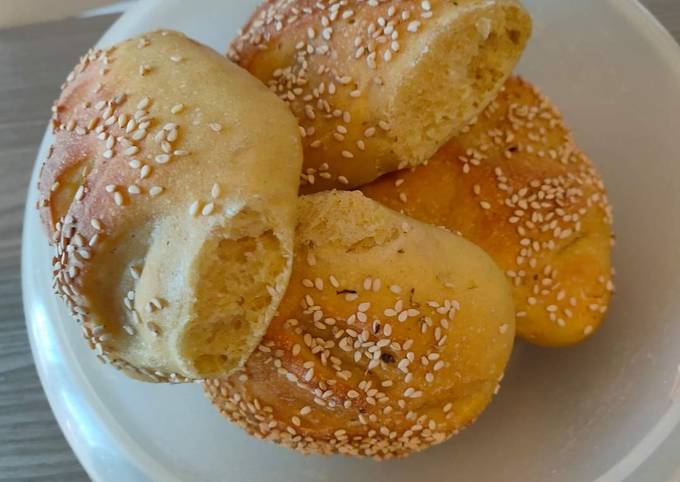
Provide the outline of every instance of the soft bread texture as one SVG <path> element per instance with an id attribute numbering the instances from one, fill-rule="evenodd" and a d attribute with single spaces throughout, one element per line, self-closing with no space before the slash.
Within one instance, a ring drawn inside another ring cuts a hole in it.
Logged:
<path id="1" fill-rule="evenodd" d="M 442 229 L 402 216 L 355 192 L 326 192 L 300 197 L 293 272 L 287 292 L 263 340 L 242 370 L 227 378 L 205 381 L 205 391 L 222 413 L 253 435 L 307 453 L 337 453 L 383 459 L 404 456 L 441 442 L 473 422 L 493 398 L 513 346 L 514 314 L 509 284 L 488 255 L 468 241 Z"/>
<path id="2" fill-rule="evenodd" d="M 388 175 L 361 189 L 367 196 L 417 219 L 458 232 L 487 251 L 504 271 L 512 283 L 517 316 L 517 332 L 525 340 L 543 346 L 563 346 L 577 343 L 594 333 L 601 323 L 613 291 L 611 262 L 612 230 L 612 215 L 603 183 L 590 160 L 576 145 L 556 108 L 530 84 L 518 78 L 511 78 L 497 98 L 465 133 L 448 143 L 425 165 Z"/>
<path id="3" fill-rule="evenodd" d="M 213 51 L 175 32 L 161 31 L 130 40 L 105 50 L 89 52 L 69 77 L 54 108 L 54 142 L 39 178 L 41 216 L 58 251 L 54 259 L 55 290 L 65 299 L 99 357 L 132 376 L 150 381 L 183 381 L 228 373 L 241 365 L 261 339 L 287 285 L 291 269 L 296 199 L 303 152 L 296 123 L 288 108 L 254 77 Z"/>
<path id="4" fill-rule="evenodd" d="M 531 31 L 531 19 L 517 0 L 444 0 L 418 1 L 390 0 L 375 2 L 360 0 L 333 1 L 321 0 L 269 0 L 261 5 L 230 48 L 229 56 L 264 82 L 289 105 L 299 121 L 304 144 L 304 168 L 301 179 L 303 192 L 355 187 L 371 181 L 385 173 L 424 162 L 445 142 L 477 115 L 496 95 L 521 55 Z"/>

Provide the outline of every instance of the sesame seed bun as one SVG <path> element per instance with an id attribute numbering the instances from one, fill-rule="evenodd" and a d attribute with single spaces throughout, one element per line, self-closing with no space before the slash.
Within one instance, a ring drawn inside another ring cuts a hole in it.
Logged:
<path id="1" fill-rule="evenodd" d="M 326 192 L 300 197 L 293 272 L 287 292 L 263 340 L 242 370 L 227 378 L 205 381 L 205 391 L 222 414 L 256 436 L 307 453 L 337 453 L 383 459 L 411 454 L 441 442 L 473 422 L 491 401 L 508 361 L 514 339 L 514 314 L 509 284 L 489 256 L 466 239 L 399 214 L 356 192 Z"/>
<path id="2" fill-rule="evenodd" d="M 56 289 L 81 324 L 85 338 L 103 361 L 109 362 L 134 377 L 150 381 L 181 381 L 225 374 L 239 367 L 259 342 L 281 298 L 290 275 L 298 181 L 302 152 L 296 121 L 284 104 L 254 77 L 220 55 L 178 33 L 163 31 L 148 34 L 85 56 L 68 79 L 54 108 L 53 124 L 55 140 L 40 175 L 40 213 L 57 251 L 53 263 Z"/>
<path id="3" fill-rule="evenodd" d="M 518 78 L 510 78 L 497 98 L 464 133 L 444 146 L 426 165 L 390 174 L 361 189 L 366 195 L 394 209 L 425 222 L 446 227 L 461 234 L 487 251 L 503 270 L 512 284 L 517 316 L 517 332 L 525 340 L 544 346 L 564 346 L 577 343 L 594 333 L 601 323 L 613 290 L 611 265 L 612 217 L 603 183 L 591 161 L 577 146 L 557 109 L 530 84 Z"/>
<path id="4" fill-rule="evenodd" d="M 268 0 L 259 7 L 229 50 L 229 56 L 265 83 L 288 104 L 300 122 L 304 148 L 303 193 L 335 188 L 347 189 L 367 183 L 387 172 L 422 163 L 491 102 L 520 57 L 531 31 L 531 18 L 517 0 L 408 1 L 402 0 L 329 2 L 313 0 Z"/>

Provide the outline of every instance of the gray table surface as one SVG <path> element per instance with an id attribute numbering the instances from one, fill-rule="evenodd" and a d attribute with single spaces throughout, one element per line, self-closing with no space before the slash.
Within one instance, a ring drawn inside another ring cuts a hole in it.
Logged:
<path id="1" fill-rule="evenodd" d="M 0 31 L 0 481 L 64 481 L 73 482 L 89 480 L 64 438 L 52 414 L 35 371 L 27 336 L 22 308 L 20 281 L 21 230 L 26 189 L 36 153 L 50 114 L 49 109 L 59 90 L 59 86 L 80 55 L 93 45 L 117 16 L 101 16 L 87 19 L 73 19 Z M 642 1 L 676 37 L 680 40 L 680 0 L 646 0 Z M 649 480 L 647 476 L 656 475 L 654 467 L 646 467 L 638 480 Z M 661 457 L 680 457 L 667 451 Z"/>

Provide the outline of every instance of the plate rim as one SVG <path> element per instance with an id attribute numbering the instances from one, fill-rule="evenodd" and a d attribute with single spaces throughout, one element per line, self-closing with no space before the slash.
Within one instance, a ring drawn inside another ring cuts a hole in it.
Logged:
<path id="1" fill-rule="evenodd" d="M 70 447 L 91 480 L 104 482 L 108 480 L 98 468 L 104 459 L 88 450 L 87 437 L 78 420 L 87 418 L 95 422 L 102 421 L 100 431 L 115 445 L 116 451 L 120 452 L 122 465 L 116 468 L 125 470 L 128 477 L 119 480 L 150 480 L 181 481 L 173 474 L 163 468 L 162 464 L 147 455 L 145 449 L 133 450 L 140 446 L 128 436 L 95 393 L 90 384 L 75 384 L 76 379 L 88 381 L 85 376 L 72 373 L 63 374 L 61 381 L 78 388 L 81 396 L 87 403 L 83 414 L 75 415 L 54 390 L 49 389 L 47 361 L 40 347 L 46 342 L 41 336 L 38 319 L 40 314 L 32 300 L 43 297 L 44 293 L 39 295 L 29 284 L 29 267 L 33 264 L 29 258 L 28 239 L 32 237 L 29 231 L 30 218 L 37 216 L 32 202 L 35 198 L 35 185 L 43 160 L 40 156 L 52 141 L 52 135 L 48 126 L 42 138 L 34 163 L 27 193 L 23 219 L 21 250 L 21 274 L 22 300 L 31 350 L 37 372 L 51 410 Z M 680 429 L 680 403 L 673 403 L 667 411 L 623 458 L 593 482 L 619 481 L 628 478 L 645 462 L 650 459 L 675 430 Z M 680 78 L 680 45 L 662 23 L 638 0 L 606 0 L 612 7 L 622 12 L 631 23 L 663 57 Z M 159 7 L 163 0 L 142 0 L 130 6 L 102 35 L 95 45 L 106 44 L 111 32 L 116 30 L 127 18 L 136 15 L 144 16 L 144 11 Z M 63 355 L 70 355 L 62 344 L 59 348 Z"/>

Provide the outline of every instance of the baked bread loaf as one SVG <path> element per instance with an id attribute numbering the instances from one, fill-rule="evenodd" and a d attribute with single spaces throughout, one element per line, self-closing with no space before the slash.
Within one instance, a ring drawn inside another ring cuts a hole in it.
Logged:
<path id="1" fill-rule="evenodd" d="M 509 284 L 488 255 L 468 241 L 439 228 L 402 216 L 355 192 L 327 192 L 300 197 L 293 272 L 287 292 L 263 340 L 243 369 L 226 379 L 205 381 L 205 391 L 222 413 L 252 434 L 306 453 L 338 453 L 383 459 L 407 455 L 443 441 L 475 420 L 491 400 L 501 378 L 513 345 L 514 315 Z"/>
<path id="2" fill-rule="evenodd" d="M 302 150 L 296 122 L 287 107 L 255 78 L 220 55 L 178 33 L 165 31 L 147 34 L 102 51 L 90 51 L 70 75 L 55 106 L 53 121 L 55 140 L 40 176 L 40 212 L 57 252 L 53 262 L 55 286 L 81 324 L 84 335 L 100 357 L 135 377 L 151 381 L 182 381 L 227 373 L 240 366 L 259 342 L 284 293 L 290 273 Z"/>
<path id="3" fill-rule="evenodd" d="M 446 227 L 461 234 L 487 251 L 505 272 L 513 287 L 518 334 L 527 341 L 546 346 L 564 346 L 579 342 L 590 335 L 599 327 L 608 306 L 613 288 L 610 255 L 612 243 L 612 216 L 602 181 L 588 157 L 578 148 L 557 109 L 531 85 L 518 78 L 511 78 L 497 98 L 467 131 L 444 146 L 426 165 L 388 175 L 361 189 L 366 195 L 392 208 L 422 221 Z"/>
<path id="4" fill-rule="evenodd" d="M 254 74 L 290 105 L 300 124 L 304 148 L 303 193 L 335 188 L 347 189 L 370 182 L 382 174 L 420 163 L 430 158 L 441 145 L 479 113 L 496 95 L 522 53 L 531 29 L 530 17 L 517 0 L 441 0 L 417 1 L 389 0 L 381 1 L 349 0 L 341 2 L 322 0 L 268 0 L 259 7 L 229 50 L 229 57 Z"/>

